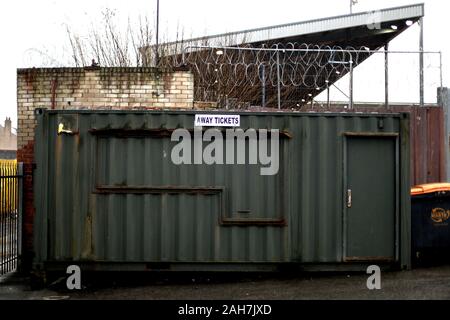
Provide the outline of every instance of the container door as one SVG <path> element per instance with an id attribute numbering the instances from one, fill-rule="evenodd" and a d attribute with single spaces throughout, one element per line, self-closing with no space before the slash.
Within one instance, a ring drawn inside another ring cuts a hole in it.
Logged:
<path id="1" fill-rule="evenodd" d="M 394 261 L 396 256 L 396 200 L 397 196 L 396 179 L 397 172 L 396 137 L 390 136 L 347 136 L 346 142 L 346 164 L 345 168 L 346 180 L 344 194 L 345 201 L 344 220 L 344 261 L 381 261 Z"/>

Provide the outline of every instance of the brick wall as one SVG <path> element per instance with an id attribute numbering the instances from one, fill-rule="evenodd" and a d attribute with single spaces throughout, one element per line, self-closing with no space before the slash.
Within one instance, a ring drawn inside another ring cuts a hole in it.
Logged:
<path id="1" fill-rule="evenodd" d="M 18 148 L 21 148 L 34 139 L 34 128 L 35 124 L 34 113 L 34 108 L 63 109 L 91 109 L 95 108 L 120 109 L 173 108 L 193 109 L 193 74 L 186 70 L 161 72 L 154 68 L 44 68 L 36 69 L 18 69 L 17 76 L 18 131 Z"/>
<path id="2" fill-rule="evenodd" d="M 33 255 L 32 248 L 34 207 L 33 198 L 34 133 L 36 123 L 34 112 L 35 108 L 62 109 L 118 109 L 133 110 L 162 108 L 193 109 L 193 85 L 194 81 L 192 73 L 187 70 L 163 71 L 153 68 L 33 68 L 31 69 L 17 69 L 17 98 L 18 116 L 17 139 L 17 160 L 24 163 L 24 190 L 23 255 L 22 260 L 25 271 L 30 268 Z"/>

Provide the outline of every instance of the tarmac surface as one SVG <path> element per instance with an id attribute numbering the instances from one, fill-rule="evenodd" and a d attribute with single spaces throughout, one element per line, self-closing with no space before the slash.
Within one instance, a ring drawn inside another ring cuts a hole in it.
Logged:
<path id="1" fill-rule="evenodd" d="M 111 273 L 105 274 L 81 275 L 82 290 L 69 291 L 66 286 L 66 277 L 61 277 L 42 290 L 31 290 L 29 278 L 23 277 L 17 274 L 10 274 L 0 277 L 0 299 L 29 300 L 51 300 L 82 299 L 95 300 L 99 299 L 116 300 L 138 299 L 191 300 L 215 299 L 226 300 L 343 300 L 450 300 L 450 265 L 444 266 L 415 269 L 411 271 L 387 272 L 381 272 L 381 290 L 369 290 L 366 285 L 369 275 L 362 273 L 329 273 L 321 274 L 315 273 L 295 275 L 275 274 L 218 274 L 206 275 L 178 274 L 154 275 L 130 273 L 115 274 Z"/>

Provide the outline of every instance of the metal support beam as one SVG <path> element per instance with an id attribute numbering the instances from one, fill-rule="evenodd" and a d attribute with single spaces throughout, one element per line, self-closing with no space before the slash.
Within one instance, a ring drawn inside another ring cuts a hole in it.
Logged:
<path id="1" fill-rule="evenodd" d="M 353 94 L 353 60 L 352 56 L 350 62 L 349 60 L 350 68 L 350 73 L 349 71 L 350 76 L 349 93 L 349 109 L 352 110 L 353 108 L 354 101 Z"/>
<path id="2" fill-rule="evenodd" d="M 156 35 L 155 58 L 155 66 L 158 67 L 159 61 L 159 0 L 157 0 L 157 4 L 156 21 Z"/>
<path id="3" fill-rule="evenodd" d="M 278 49 L 277 51 L 277 91 L 278 105 L 278 109 L 281 109 L 281 85 L 280 68 L 280 62 L 279 55 L 279 51 Z M 278 46 L 277 44 L 277 50 L 278 48 Z"/>
<path id="4" fill-rule="evenodd" d="M 332 83 L 333 88 L 334 87 L 342 94 L 348 99 L 350 99 L 350 98 L 344 91 L 339 88 L 336 84 Z"/>
<path id="5" fill-rule="evenodd" d="M 275 52 L 280 49 L 274 48 L 266 48 L 244 47 L 220 46 L 195 45 L 190 45 L 182 49 L 186 52 L 192 49 L 209 49 L 232 50 L 249 51 L 253 51 L 257 50 L 263 52 Z M 304 52 L 308 53 L 315 52 L 334 53 L 333 49 L 283 49 L 283 52 L 287 53 L 294 52 Z M 392 50 L 391 50 L 389 53 L 394 54 L 402 54 L 420 53 L 421 51 Z M 342 50 L 347 53 L 351 53 L 360 54 L 362 50 L 351 49 L 347 50 Z M 383 51 L 377 50 L 365 50 L 364 52 L 366 53 L 383 54 Z M 439 54 L 439 51 L 423 51 L 424 54 Z"/>
<path id="6" fill-rule="evenodd" d="M 442 52 L 439 53 L 440 65 L 440 85 L 441 91 L 440 89 L 441 94 L 440 98 L 442 102 L 443 98 L 442 99 L 443 91 L 443 67 L 442 56 Z"/>
<path id="7" fill-rule="evenodd" d="M 350 14 L 353 14 L 353 6 L 358 3 L 358 0 L 350 0 Z"/>
<path id="8" fill-rule="evenodd" d="M 388 49 L 389 51 L 389 46 L 388 42 L 385 46 L 385 89 L 385 108 L 388 109 L 389 109 L 389 56 Z"/>
<path id="9" fill-rule="evenodd" d="M 450 92 L 449 88 L 445 88 L 441 86 L 438 90 L 437 95 L 438 105 L 442 107 L 444 112 L 444 150 L 443 154 L 445 166 L 445 172 L 446 182 L 450 182 Z"/>
<path id="10" fill-rule="evenodd" d="M 420 54 L 419 52 L 420 60 L 420 107 L 424 107 L 424 37 L 423 33 L 424 29 L 423 22 L 423 18 L 420 18 L 419 23 L 420 27 L 420 31 L 419 48 Z"/>
<path id="11" fill-rule="evenodd" d="M 327 108 L 330 109 L 330 91 L 329 82 L 327 82 Z"/>
<path id="12" fill-rule="evenodd" d="M 262 94 L 262 103 L 261 101 L 262 107 L 266 107 L 266 96 L 265 79 L 265 68 L 264 64 L 262 64 L 260 69 L 261 77 Z"/>

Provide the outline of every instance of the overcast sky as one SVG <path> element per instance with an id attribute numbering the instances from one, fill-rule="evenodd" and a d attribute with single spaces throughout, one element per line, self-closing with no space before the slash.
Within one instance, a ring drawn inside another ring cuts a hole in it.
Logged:
<path id="1" fill-rule="evenodd" d="M 9 115 L 16 124 L 16 68 L 39 66 L 39 51 L 48 55 L 46 60 L 55 59 L 55 62 L 64 63 L 62 57 L 62 44 L 66 43 L 65 24 L 71 26 L 81 32 L 91 23 L 101 19 L 101 12 L 106 8 L 115 10 L 120 19 L 124 20 L 142 15 L 154 16 L 156 9 L 156 0 L 82 0 L 74 1 L 28 0 L 0 1 L 0 38 L 2 42 L 0 53 L 0 91 L 1 95 L 0 116 L 0 124 Z M 246 1 L 240 0 L 160 0 L 161 34 L 174 39 L 177 25 L 184 30 L 185 36 L 199 36 L 300 21 L 349 13 L 349 0 L 250 0 Z M 445 25 L 448 18 L 449 1 L 437 0 L 425 0 L 425 51 L 443 51 L 444 75 L 444 85 L 448 86 L 448 76 L 450 69 L 450 41 L 445 41 L 448 29 Z M 382 85 L 383 61 L 381 55 L 370 64 L 368 60 L 366 66 L 361 65 L 355 77 L 355 100 L 382 100 L 384 93 L 380 90 L 364 90 L 362 86 L 372 88 L 376 85 Z M 391 60 L 391 95 L 393 100 L 407 100 L 418 101 L 418 79 L 411 79 L 411 95 L 406 94 L 404 89 L 398 89 L 405 77 L 404 68 L 416 70 L 417 58 L 398 57 Z M 390 50 L 418 50 L 419 28 L 416 24 L 392 42 Z M 354 8 L 354 12 L 373 10 L 410 4 L 421 3 L 413 0 L 359 0 Z M 426 101 L 434 102 L 438 71 L 438 59 L 426 60 L 427 73 L 433 74 L 426 82 Z M 371 84 L 365 75 L 372 73 L 377 74 L 376 84 Z M 344 100 L 344 96 L 335 93 L 332 98 Z M 345 90 L 346 81 L 339 84 Z"/>

